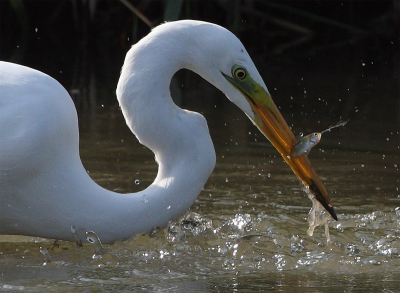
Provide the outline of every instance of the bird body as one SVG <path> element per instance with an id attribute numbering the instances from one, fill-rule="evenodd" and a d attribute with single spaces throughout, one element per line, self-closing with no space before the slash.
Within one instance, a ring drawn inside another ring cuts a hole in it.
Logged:
<path id="1" fill-rule="evenodd" d="M 179 156 L 161 152 L 164 148 L 157 150 L 157 160 L 162 167 L 154 183 L 142 192 L 131 194 L 118 194 L 104 189 L 98 185 L 89 177 L 80 160 L 79 153 L 78 121 L 74 105 L 66 90 L 54 79 L 36 70 L 10 63 L 0 62 L 0 89 L 1 94 L 0 107 L 0 211 L 0 233 L 29 235 L 74 241 L 74 237 L 70 230 L 73 224 L 81 235 L 86 230 L 97 231 L 104 243 L 113 242 L 118 239 L 126 239 L 139 232 L 148 232 L 155 227 L 164 226 L 172 219 L 180 215 L 192 205 L 213 169 L 215 162 L 215 153 L 210 139 L 202 140 L 209 137 L 205 119 L 199 114 L 176 109 L 174 115 L 169 115 L 169 121 L 180 124 L 182 129 L 175 127 L 174 138 L 163 135 L 161 131 L 157 137 L 159 143 L 170 142 L 169 152 L 175 151 Z M 175 142 L 180 136 L 185 136 L 185 132 L 198 134 L 186 138 L 183 145 Z M 153 120 L 159 116 L 154 116 L 151 126 L 158 130 L 163 125 Z M 184 176 L 184 181 L 175 180 Z M 151 115 L 148 110 L 143 116 Z"/>
<path id="2" fill-rule="evenodd" d="M 186 20 L 168 23 L 159 26 L 130 49 L 126 56 L 117 88 L 117 97 L 128 126 L 140 142 L 154 152 L 159 168 L 155 181 L 144 190 L 134 194 L 119 194 L 102 188 L 91 179 L 83 166 L 79 156 L 79 138 L 77 114 L 73 102 L 68 93 L 56 80 L 45 74 L 30 68 L 6 62 L 0 62 L 0 234 L 16 234 L 75 241 L 76 237 L 71 231 L 71 226 L 75 226 L 77 235 L 84 240 L 85 231 L 95 231 L 103 243 L 110 243 L 128 238 L 140 232 L 149 232 L 156 227 L 164 227 L 171 220 L 178 217 L 193 204 L 214 168 L 216 157 L 205 119 L 199 114 L 181 109 L 173 103 L 169 91 L 169 86 L 172 76 L 179 70 L 184 68 L 194 71 L 224 92 L 257 126 L 259 122 L 254 106 L 248 101 L 238 85 L 234 85 L 232 66 L 245 66 L 247 74 L 253 78 L 248 83 L 257 85 L 257 90 L 270 99 L 266 86 L 242 44 L 233 34 L 219 26 L 203 22 Z"/>

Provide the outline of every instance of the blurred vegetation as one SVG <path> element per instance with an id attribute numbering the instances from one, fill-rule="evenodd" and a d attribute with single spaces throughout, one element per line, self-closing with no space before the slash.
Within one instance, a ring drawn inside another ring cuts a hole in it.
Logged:
<path id="1" fill-rule="evenodd" d="M 261 71 L 266 67 L 272 67 L 279 63 L 298 63 L 301 59 L 305 60 L 311 56 L 322 56 L 335 62 L 335 55 L 358 55 L 359 59 L 384 60 L 381 65 L 397 71 L 399 64 L 399 28 L 400 0 L 358 1 L 354 0 L 340 1 L 317 0 L 303 1 L 257 0 L 164 0 L 72 0 L 56 1 L 0 0 L 0 59 L 24 64 L 45 72 L 60 81 L 70 91 L 78 106 L 86 108 L 96 104 L 95 97 L 102 94 L 95 91 L 96 85 L 92 72 L 96 72 L 97 81 L 109 83 L 114 90 L 126 51 L 155 26 L 166 20 L 187 19 L 197 19 L 220 24 L 233 32 L 241 39 Z M 90 98 L 80 99 L 81 95 Z"/>
<path id="2" fill-rule="evenodd" d="M 338 1 L 307 1 L 249 0 L 245 1 L 235 0 L 217 0 L 213 1 L 201 0 L 144 0 L 140 1 L 126 0 L 96 0 L 46 1 L 0 0 L 1 18 L 1 37 L 0 52 L 2 59 L 17 59 L 24 58 L 22 51 L 38 37 L 36 28 L 40 28 L 42 37 L 61 45 L 65 42 L 79 43 L 84 38 L 92 38 L 104 44 L 125 49 L 149 32 L 151 25 L 156 26 L 164 21 L 189 18 L 203 20 L 216 23 L 226 27 L 249 43 L 255 45 L 254 39 L 264 40 L 257 49 L 265 53 L 279 54 L 304 46 L 316 50 L 353 43 L 369 38 L 375 38 L 392 37 L 399 25 L 400 1 L 390 0 L 360 1 L 356 0 Z"/>

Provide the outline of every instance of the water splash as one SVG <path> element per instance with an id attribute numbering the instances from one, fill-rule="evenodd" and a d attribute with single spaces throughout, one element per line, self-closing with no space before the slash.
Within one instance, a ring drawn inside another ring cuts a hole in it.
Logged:
<path id="1" fill-rule="evenodd" d="M 265 213 L 254 214 L 239 213 L 224 217 L 211 219 L 207 216 L 192 212 L 188 213 L 175 223 L 184 237 L 171 239 L 168 229 L 159 229 L 150 236 L 143 234 L 107 247 L 107 253 L 119 259 L 121 264 L 115 265 L 105 259 L 105 253 L 99 261 L 87 258 L 93 248 L 93 245 L 85 245 L 80 249 L 76 249 L 75 243 L 60 242 L 60 247 L 50 251 L 53 259 L 63 259 L 67 261 L 63 266 L 54 260 L 41 270 L 45 270 L 49 267 L 60 273 L 61 278 L 65 278 L 65 271 L 70 271 L 74 278 L 67 277 L 68 286 L 82 286 L 82 282 L 88 285 L 101 284 L 115 284 L 121 287 L 130 284 L 145 286 L 157 280 L 161 282 L 179 282 L 191 277 L 193 270 L 201 278 L 215 278 L 215 273 L 233 276 L 239 271 L 241 279 L 253 274 L 288 274 L 299 277 L 318 272 L 335 275 L 339 273 L 353 279 L 362 274 L 370 275 L 394 273 L 400 264 L 400 242 L 398 209 L 384 210 L 355 214 L 350 213 L 342 214 L 338 222 L 332 222 L 330 228 L 334 230 L 331 246 L 324 245 L 325 238 L 315 232 L 313 237 L 306 236 L 303 230 L 304 223 L 298 209 L 293 210 L 284 205 L 275 205 Z M 37 255 L 37 243 L 12 243 L 2 246 L 2 254 L 14 252 L 13 261 L 19 261 L 11 266 L 37 271 L 37 262 L 41 260 Z M 4 255 L 1 255 L 3 263 L 6 267 L 11 267 Z M 51 246 L 53 242 L 44 242 Z M 32 253 L 27 252 L 33 247 Z M 392 281 L 393 277 L 386 277 Z"/>
<path id="2" fill-rule="evenodd" d="M 324 207 L 320 204 L 310 192 L 308 192 L 308 196 L 309 198 L 312 202 L 312 207 L 309 212 L 307 221 L 308 221 L 309 228 L 306 233 L 310 236 L 312 236 L 316 227 L 322 224 L 324 225 L 325 229 L 325 233 L 327 240 L 327 244 L 330 245 L 331 241 L 329 231 L 328 221 L 331 217 L 326 211 Z"/>
<path id="3" fill-rule="evenodd" d="M 40 253 L 44 256 L 45 260 L 43 264 L 45 266 L 52 262 L 52 258 L 47 249 L 47 248 L 44 247 L 40 247 Z"/>
<path id="4" fill-rule="evenodd" d="M 149 202 L 148 201 L 148 198 L 146 194 L 143 194 L 141 197 L 141 201 L 145 203 Z"/>
<path id="5" fill-rule="evenodd" d="M 74 235 L 76 239 L 76 243 L 77 247 L 81 247 L 83 246 L 82 241 L 78 235 L 76 231 L 76 227 L 75 226 L 71 226 L 71 231 Z"/>
<path id="6" fill-rule="evenodd" d="M 348 121 L 339 121 L 337 124 L 330 126 L 325 130 L 324 130 L 320 133 L 322 134 L 326 132 L 330 132 L 332 129 L 346 125 Z"/>
<path id="7" fill-rule="evenodd" d="M 232 238 L 236 238 L 244 235 L 246 228 L 251 222 L 251 215 L 249 214 L 236 214 L 233 219 L 232 219 L 228 221 L 224 224 L 217 228 L 216 228 L 214 232 L 218 234 L 223 234 L 227 235 Z"/>
<path id="8" fill-rule="evenodd" d="M 175 241 L 184 239 L 190 236 L 202 236 L 206 233 L 212 231 L 213 227 L 213 223 L 212 220 L 198 213 L 193 212 L 189 212 L 185 214 L 175 222 L 171 222 L 168 226 L 168 234 L 167 238 L 171 241 Z"/>
<path id="9" fill-rule="evenodd" d="M 92 244 L 95 246 L 95 255 L 101 256 L 102 255 L 106 253 L 106 251 L 103 247 L 100 240 L 95 232 L 91 231 L 86 231 L 85 235 L 87 240 Z"/>
<path id="10" fill-rule="evenodd" d="M 87 240 L 95 246 L 95 253 L 92 257 L 93 261 L 92 262 L 93 265 L 99 266 L 110 265 L 114 266 L 119 264 L 119 258 L 112 254 L 108 253 L 106 249 L 103 247 L 99 238 L 95 232 L 91 231 L 86 231 L 85 235 Z"/>

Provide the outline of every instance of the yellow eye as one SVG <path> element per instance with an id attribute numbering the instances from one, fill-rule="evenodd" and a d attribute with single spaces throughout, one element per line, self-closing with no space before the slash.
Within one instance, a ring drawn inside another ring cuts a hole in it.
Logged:
<path id="1" fill-rule="evenodd" d="M 242 80 L 247 77 L 247 73 L 246 69 L 242 68 L 243 67 L 238 67 L 233 70 L 233 76 L 238 79 Z"/>

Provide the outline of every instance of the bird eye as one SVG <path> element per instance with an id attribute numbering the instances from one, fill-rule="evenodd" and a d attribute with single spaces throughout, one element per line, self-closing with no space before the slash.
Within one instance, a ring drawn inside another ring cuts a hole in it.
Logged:
<path id="1" fill-rule="evenodd" d="M 239 68 L 234 68 L 233 71 L 233 76 L 238 79 L 242 80 L 242 79 L 246 78 L 247 75 L 247 71 L 243 68 L 241 67 L 237 67 Z"/>

